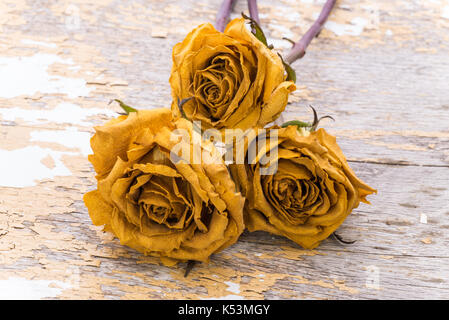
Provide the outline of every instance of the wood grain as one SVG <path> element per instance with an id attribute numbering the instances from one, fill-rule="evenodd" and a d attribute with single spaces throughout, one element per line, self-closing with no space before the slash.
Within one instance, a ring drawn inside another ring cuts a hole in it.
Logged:
<path id="1" fill-rule="evenodd" d="M 401 2 L 340 0 L 324 30 L 312 43 L 304 58 L 294 63 L 298 78 L 298 87 L 284 113 L 285 120 L 311 118 L 310 103 L 323 115 L 330 113 L 337 121 L 322 123 L 338 140 L 355 172 L 370 185 L 378 189 L 378 194 L 369 198 L 371 205 L 362 205 L 352 213 L 337 232 L 344 238 L 358 241 L 345 247 L 330 237 L 314 251 L 303 250 L 289 240 L 260 232 L 244 233 L 238 243 L 213 257 L 209 265 L 199 265 L 184 279 L 184 263 L 171 269 L 160 265 L 157 259 L 142 256 L 92 225 L 82 199 L 84 193 L 95 188 L 94 172 L 86 157 L 92 128 L 113 116 L 120 108 L 107 102 L 116 97 L 137 108 L 170 107 L 169 77 L 171 66 L 171 48 L 198 24 L 214 21 L 220 1 L 127 1 L 104 0 L 89 4 L 82 1 L 56 1 L 30 2 L 5 0 L 5 9 L 0 15 L 0 68 L 21 58 L 22 66 L 38 56 L 43 67 L 23 71 L 23 90 L 14 94 L 0 90 L 0 151 L 5 157 L 20 156 L 23 150 L 36 150 L 36 158 L 12 162 L 0 173 L 0 297 L 7 295 L 6 288 L 26 284 L 45 299 L 203 299 L 208 298 L 303 299 L 443 299 L 449 298 L 449 112 L 449 20 L 443 15 L 444 2 L 409 1 L 406 6 Z M 274 46 L 287 51 L 289 44 L 280 37 L 298 38 L 310 25 L 322 2 L 258 1 L 261 23 Z M 18 174 L 26 186 L 14 187 L 8 178 L 13 170 Z M 246 10 L 246 1 L 238 1 L 231 17 Z M 34 84 L 32 75 L 37 73 L 46 78 Z M 75 110 L 69 115 L 57 111 L 65 108 Z M 72 90 L 80 90 L 81 94 L 71 97 Z M 45 174 L 38 176 L 35 168 L 40 168 Z"/>

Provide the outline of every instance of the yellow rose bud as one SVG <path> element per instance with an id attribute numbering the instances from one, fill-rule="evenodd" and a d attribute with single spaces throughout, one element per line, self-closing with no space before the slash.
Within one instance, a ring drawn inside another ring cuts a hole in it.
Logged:
<path id="1" fill-rule="evenodd" d="M 307 249 L 311 249 L 317 246 L 337 229 L 354 208 L 358 207 L 360 201 L 367 203 L 366 196 L 376 191 L 358 179 L 348 164 L 334 137 L 330 135 L 323 129 L 302 135 L 295 125 L 280 129 L 273 127 L 267 134 L 268 138 L 262 145 L 267 147 L 271 161 L 261 165 L 261 160 L 266 151 L 256 153 L 254 161 L 249 160 L 247 165 L 231 165 L 231 171 L 235 180 L 247 198 L 245 206 L 245 225 L 251 231 L 262 230 L 287 237 Z M 255 137 L 261 133 L 256 133 L 249 137 L 248 145 L 254 146 Z M 270 174 L 263 174 L 261 169 L 274 168 L 278 168 Z M 274 129 L 277 134 L 277 139 L 273 139 Z"/>
<path id="2" fill-rule="evenodd" d="M 177 101 L 191 97 L 195 98 L 183 105 L 183 110 L 187 119 L 201 121 L 205 129 L 214 128 L 220 130 L 226 128 L 235 128 L 246 129 L 254 127 L 262 127 L 276 119 L 285 108 L 288 101 L 288 94 L 296 89 L 293 81 L 286 81 L 285 70 L 281 58 L 253 35 L 245 25 L 245 19 L 239 18 L 231 21 L 227 26 L 224 33 L 219 32 L 210 24 L 202 24 L 188 34 L 184 41 L 176 45 L 173 49 L 173 64 L 170 80 L 173 99 L 172 110 L 177 117 L 181 116 Z"/>
<path id="3" fill-rule="evenodd" d="M 170 152 L 177 147 L 181 150 L 194 150 L 191 139 L 193 132 L 191 123 L 184 119 L 173 121 L 171 112 L 168 108 L 167 109 L 141 110 L 113 120 L 103 126 L 95 128 L 97 133 L 91 138 L 91 145 L 94 153 L 88 157 L 97 172 L 98 189 L 85 194 L 84 200 L 94 225 L 104 225 L 106 230 L 112 232 L 120 242 L 145 254 L 160 257 L 163 264 L 172 265 L 180 261 L 193 260 L 207 262 L 210 255 L 236 242 L 244 227 L 243 218 L 243 206 L 244 200 L 240 194 L 235 192 L 235 186 L 219 153 L 210 142 L 203 142 L 194 152 L 200 153 L 216 161 L 193 163 L 189 161 L 193 156 L 174 155 Z M 187 140 L 173 132 L 180 131 L 187 133 Z"/>

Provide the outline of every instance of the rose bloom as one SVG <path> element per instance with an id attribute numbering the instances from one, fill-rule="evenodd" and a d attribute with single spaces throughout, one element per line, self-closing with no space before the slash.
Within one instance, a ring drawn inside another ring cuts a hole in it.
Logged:
<path id="1" fill-rule="evenodd" d="M 220 130 L 226 128 L 235 128 L 246 129 L 258 126 L 262 127 L 276 119 L 285 108 L 288 101 L 288 94 L 296 89 L 293 81 L 286 81 L 285 71 L 281 58 L 253 35 L 245 25 L 245 18 L 231 20 L 223 33 L 219 32 L 209 23 L 201 25 L 189 33 L 183 41 L 173 47 L 173 64 L 170 80 L 173 98 L 172 111 L 177 117 L 181 116 L 177 100 L 194 97 L 182 107 L 186 117 L 191 120 L 201 121 L 204 129 L 214 128 Z"/>
<path id="2" fill-rule="evenodd" d="M 266 140 L 261 144 L 270 153 L 259 151 L 253 161 L 249 160 L 247 164 L 231 166 L 231 171 L 242 192 L 248 198 L 245 207 L 245 225 L 251 231 L 262 230 L 287 237 L 307 249 L 311 249 L 317 246 L 338 228 L 354 208 L 358 207 L 360 202 L 368 203 L 366 196 L 376 191 L 358 179 L 349 166 L 334 137 L 330 135 L 323 129 L 310 133 L 304 130 L 298 131 L 296 125 L 278 129 L 278 139 L 270 139 L 274 132 L 269 130 Z M 267 169 L 277 163 L 277 169 L 270 174 L 261 175 L 261 169 L 266 169 L 265 173 L 270 173 Z M 256 133 L 249 137 L 248 145 L 254 145 Z M 268 154 L 272 161 L 261 161 L 263 154 Z"/>
<path id="3" fill-rule="evenodd" d="M 210 142 L 203 142 L 199 151 L 218 161 L 202 162 L 198 164 L 189 164 L 187 159 L 171 155 L 171 150 L 177 146 L 188 150 L 193 149 L 190 140 L 172 134 L 174 130 L 182 130 L 187 133 L 189 139 L 192 134 L 192 124 L 183 118 L 173 122 L 171 111 L 167 109 L 141 110 L 113 120 L 101 127 L 96 127 L 96 133 L 90 141 L 94 153 L 88 157 L 97 173 L 98 189 L 85 194 L 84 200 L 94 225 L 104 225 L 105 230 L 113 233 L 122 243 L 147 255 L 160 257 L 162 262 L 167 265 L 173 265 L 180 261 L 193 260 L 207 262 L 210 255 L 236 242 L 244 228 L 243 217 L 243 206 L 244 200 L 240 194 L 235 192 L 235 185 L 219 153 Z"/>

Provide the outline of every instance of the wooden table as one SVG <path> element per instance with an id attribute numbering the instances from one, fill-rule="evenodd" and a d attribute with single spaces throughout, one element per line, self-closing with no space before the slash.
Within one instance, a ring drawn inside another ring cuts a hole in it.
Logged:
<path id="1" fill-rule="evenodd" d="M 220 1 L 121 1 L 115 0 L 87 1 L 49 1 L 3 0 L 0 6 L 0 298 L 95 299 L 203 299 L 207 298 L 304 299 L 398 299 L 449 298 L 449 1 L 340 0 L 319 38 L 315 39 L 304 58 L 294 63 L 298 78 L 298 89 L 292 96 L 284 116 L 285 120 L 311 118 L 310 103 L 323 115 L 330 114 L 337 120 L 321 124 L 335 135 L 357 174 L 380 192 L 370 198 L 372 205 L 362 205 L 350 215 L 337 232 L 346 239 L 357 240 L 356 244 L 344 246 L 333 239 L 326 240 L 314 251 L 303 250 L 289 240 L 259 232 L 243 235 L 237 244 L 214 256 L 209 265 L 199 264 L 187 278 L 183 277 L 185 263 L 173 268 L 161 266 L 157 259 L 146 257 L 119 244 L 117 240 L 92 225 L 82 199 L 84 193 L 95 188 L 94 172 L 87 158 L 93 127 L 116 115 L 120 108 L 108 101 L 118 98 L 137 108 L 170 107 L 170 90 L 171 48 L 196 25 L 214 20 Z M 321 9 L 320 1 L 263 0 L 258 2 L 262 25 L 274 46 L 284 51 L 291 45 L 281 37 L 297 39 L 305 32 Z M 234 9 L 232 18 L 246 10 L 246 1 L 240 0 Z"/>

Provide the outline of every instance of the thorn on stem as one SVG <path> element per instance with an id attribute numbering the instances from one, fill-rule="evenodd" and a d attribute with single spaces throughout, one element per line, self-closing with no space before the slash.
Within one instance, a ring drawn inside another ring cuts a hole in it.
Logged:
<path id="1" fill-rule="evenodd" d="M 334 122 L 335 120 L 332 116 L 328 115 L 318 118 L 317 113 L 315 109 L 312 105 L 309 105 L 310 108 L 312 108 L 314 115 L 314 119 L 311 127 L 311 131 L 315 131 L 319 124 L 322 119 L 328 118 L 333 120 Z"/>
<path id="2" fill-rule="evenodd" d="M 287 41 L 291 43 L 292 45 L 292 49 L 294 47 L 295 43 L 296 42 L 286 37 L 283 37 L 282 39 Z"/>
<path id="3" fill-rule="evenodd" d="M 346 245 L 348 244 L 352 244 L 356 242 L 356 240 L 349 241 L 343 240 L 341 236 L 334 232 L 332 234 L 337 241 L 341 243 Z"/>

